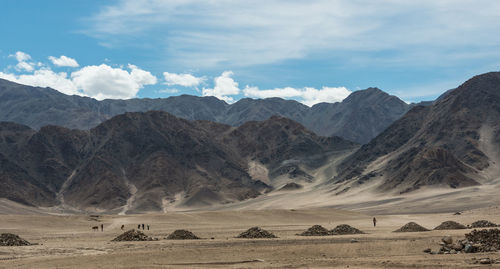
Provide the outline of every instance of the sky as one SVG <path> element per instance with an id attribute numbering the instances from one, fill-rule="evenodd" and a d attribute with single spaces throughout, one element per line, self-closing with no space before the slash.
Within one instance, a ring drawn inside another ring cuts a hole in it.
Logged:
<path id="1" fill-rule="evenodd" d="M 377 87 L 408 102 L 415 102 L 434 99 L 447 90 L 454 88 L 473 76 L 487 72 L 500 70 L 500 0 L 426 0 L 414 1 L 392 0 L 313 0 L 309 1 L 287 0 L 259 0 L 247 1 L 225 0 L 118 0 L 113 1 L 79 0 L 63 0 L 40 1 L 17 0 L 0 2 L 0 77 L 23 84 L 53 88 L 66 94 L 75 94 L 100 99 L 156 98 L 184 94 L 203 96 L 215 96 L 230 103 L 246 97 L 257 98 L 278 97 L 296 100 L 309 106 L 322 102 L 339 102 L 352 92 L 370 87 Z"/>

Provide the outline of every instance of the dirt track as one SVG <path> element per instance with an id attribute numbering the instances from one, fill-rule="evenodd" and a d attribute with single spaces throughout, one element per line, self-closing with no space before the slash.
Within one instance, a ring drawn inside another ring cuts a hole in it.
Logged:
<path id="1" fill-rule="evenodd" d="M 500 253 L 443 255 L 431 255 L 421 252 L 427 248 L 437 249 L 442 235 L 451 235 L 455 238 L 462 238 L 468 230 L 436 231 L 400 234 L 390 232 L 410 221 L 414 221 L 430 230 L 445 220 L 453 220 L 467 225 L 478 219 L 487 219 L 494 222 L 500 222 L 500 208 L 489 208 L 465 212 L 457 217 L 451 214 L 397 215 L 377 216 L 379 226 L 374 228 L 370 216 L 353 212 L 329 209 L 249 211 L 205 212 L 154 214 L 125 216 L 105 216 L 96 221 L 86 216 L 26 216 L 1 215 L 0 232 L 11 232 L 40 245 L 20 247 L 0 247 L 0 268 L 193 268 L 307 268 L 400 268 L 463 268 L 479 266 L 471 263 L 473 258 L 489 257 L 499 259 Z M 318 223 L 330 230 L 343 222 L 367 232 L 367 234 L 338 236 L 304 237 L 295 235 Z M 122 233 L 120 226 L 124 224 L 126 230 L 136 228 L 139 223 L 151 224 L 151 230 L 144 233 L 160 240 L 145 242 L 110 242 L 113 238 Z M 259 226 L 276 234 L 278 239 L 237 239 L 233 237 L 253 226 Z M 187 229 L 199 236 L 201 240 L 174 241 L 162 239 L 176 229 Z M 104 224 L 104 232 L 91 232 L 91 226 Z M 351 243 L 353 238 L 360 242 Z"/>

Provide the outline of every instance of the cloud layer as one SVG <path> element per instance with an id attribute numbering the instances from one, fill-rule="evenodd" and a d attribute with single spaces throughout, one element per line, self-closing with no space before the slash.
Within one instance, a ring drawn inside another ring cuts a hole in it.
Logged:
<path id="1" fill-rule="evenodd" d="M 165 84 L 170 86 L 175 85 L 179 85 L 185 87 L 190 87 L 197 86 L 205 80 L 205 78 L 203 77 L 196 77 L 190 74 L 179 74 L 173 73 L 165 72 L 163 73 L 165 81 Z"/>
<path id="2" fill-rule="evenodd" d="M 65 94 L 87 96 L 100 100 L 107 99 L 127 99 L 136 97 L 140 89 L 147 85 L 154 85 L 158 83 L 158 79 L 151 73 L 129 63 L 126 68 L 122 67 L 113 67 L 106 64 L 84 66 L 70 73 L 64 72 L 56 72 L 43 63 L 33 63 L 30 55 L 20 51 L 10 56 L 16 59 L 18 63 L 15 67 L 10 67 L 21 73 L 0 72 L 0 78 L 27 85 L 53 88 Z M 213 79 L 213 87 L 204 87 L 200 93 L 204 96 L 214 96 L 229 103 L 233 103 L 242 96 L 254 98 L 264 98 L 277 97 L 296 100 L 310 106 L 322 102 L 340 102 L 351 93 L 346 87 L 323 87 L 319 89 L 311 87 L 298 88 L 288 87 L 269 89 L 260 89 L 255 86 L 246 86 L 241 90 L 238 82 L 233 78 L 234 74 L 232 71 L 225 71 Z M 198 91 L 198 86 L 205 83 L 206 77 L 197 77 L 188 73 L 179 74 L 168 72 L 163 72 L 164 79 L 163 84 L 171 86 L 177 85 L 189 89 Z M 76 60 L 63 55 L 57 58 L 52 56 L 48 58 L 53 64 L 59 67 L 75 67 L 79 65 Z M 163 94 L 173 94 L 182 93 L 178 88 L 168 88 L 154 91 Z M 23 68 L 18 66 L 25 63 L 29 67 Z"/>
<path id="3" fill-rule="evenodd" d="M 61 67 L 78 67 L 79 65 L 75 59 L 62 55 L 58 58 L 53 56 L 49 56 L 48 59 L 55 65 Z"/>
<path id="4" fill-rule="evenodd" d="M 218 77 L 214 78 L 214 88 L 204 88 L 202 91 L 203 96 L 214 96 L 229 103 L 235 102 L 231 95 L 237 95 L 240 93 L 240 89 L 238 87 L 238 83 L 232 78 L 233 72 L 231 71 L 225 71 Z"/>
<path id="5" fill-rule="evenodd" d="M 25 74 L 19 74 L 0 72 L 0 78 L 27 85 L 43 87 L 50 87 L 68 95 L 75 95 L 88 96 L 100 100 L 109 98 L 112 99 L 126 99 L 135 97 L 140 89 L 147 85 L 152 85 L 157 83 L 157 78 L 147 71 L 141 69 L 134 65 L 128 64 L 127 69 L 112 67 L 106 64 L 86 66 L 69 74 L 65 72 L 56 72 L 47 67 L 42 64 L 40 69 L 34 70 L 34 65 L 26 62 L 32 58 L 27 54 L 22 52 L 18 52 L 14 55 L 19 62 L 16 67 L 21 63 L 27 63 L 32 69 L 29 70 L 25 68 L 20 71 L 34 71 L 33 73 Z M 73 66 L 77 65 L 76 60 L 63 56 L 58 58 L 50 59 L 55 65 L 62 66 Z"/>
<path id="6" fill-rule="evenodd" d="M 430 62 L 443 65 L 468 58 L 481 58 L 499 55 L 500 36 L 497 29 L 500 18 L 500 2 L 492 0 L 435 0 L 405 1 L 383 0 L 378 1 L 362 0 L 324 0 L 302 1 L 274 0 L 239 1 L 223 0 L 213 1 L 191 0 L 154 1 L 146 0 L 121 0 L 102 9 L 87 20 L 90 26 L 84 32 L 111 46 L 122 46 L 124 39 L 141 35 L 156 35 L 158 45 L 169 60 L 196 67 L 220 65 L 250 65 L 274 63 L 290 59 L 295 59 L 317 54 L 335 56 L 360 64 L 369 61 L 385 64 L 421 65 Z M 383 52 L 392 51 L 381 57 L 367 52 Z M 471 51 L 483 52 L 472 55 Z"/>
<path id="7" fill-rule="evenodd" d="M 352 93 L 346 87 L 323 87 L 320 89 L 310 87 L 300 88 L 294 88 L 290 87 L 261 90 L 256 87 L 249 87 L 247 86 L 244 90 L 244 94 L 249 97 L 256 98 L 261 98 L 280 97 L 286 99 L 295 99 L 305 104 L 305 105 L 312 106 L 318 103 L 325 102 L 331 103 L 340 102 Z"/>
<path id="8" fill-rule="evenodd" d="M 247 86 L 242 90 L 240 90 L 239 85 L 232 77 L 234 75 L 232 71 L 226 71 L 214 79 L 214 88 L 204 88 L 202 91 L 203 96 L 214 96 L 229 103 L 233 103 L 235 100 L 233 96 L 239 95 L 243 91 L 244 96 L 254 98 L 264 98 L 279 97 L 285 99 L 294 99 L 306 105 L 311 106 L 318 103 L 325 102 L 333 103 L 342 101 L 344 99 L 352 92 L 344 87 L 323 87 L 320 89 L 310 87 L 298 88 L 289 87 L 270 89 L 260 89 L 254 86 Z"/>

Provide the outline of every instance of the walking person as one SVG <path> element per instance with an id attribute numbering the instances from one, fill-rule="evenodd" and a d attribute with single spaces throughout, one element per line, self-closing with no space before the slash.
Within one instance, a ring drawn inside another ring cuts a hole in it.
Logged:
<path id="1" fill-rule="evenodd" d="M 374 227 L 376 227 L 376 223 L 377 221 L 375 217 L 373 217 L 373 223 Z"/>

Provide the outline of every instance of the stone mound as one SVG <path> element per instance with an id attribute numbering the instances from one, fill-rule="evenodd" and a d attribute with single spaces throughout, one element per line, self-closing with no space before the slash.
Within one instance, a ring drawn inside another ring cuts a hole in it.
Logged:
<path id="1" fill-rule="evenodd" d="M 497 227 L 497 225 L 489 221 L 485 220 L 480 220 L 471 224 L 471 227 L 474 228 L 484 228 L 493 227 Z"/>
<path id="2" fill-rule="evenodd" d="M 433 229 L 436 230 L 447 230 L 462 229 L 466 229 L 466 226 L 454 221 L 445 221 L 438 226 Z"/>
<path id="3" fill-rule="evenodd" d="M 454 242 L 451 236 L 446 236 L 442 238 L 441 247 L 438 251 L 432 251 L 430 248 L 423 251 L 430 254 L 452 254 L 465 253 L 488 252 L 497 252 L 500 248 L 500 230 L 496 229 L 483 229 L 481 230 L 474 230 L 470 232 L 472 233 L 465 234 L 465 239 Z"/>
<path id="4" fill-rule="evenodd" d="M 166 239 L 173 240 L 186 240 L 197 239 L 201 239 L 191 232 L 186 230 L 175 230 L 175 231 L 166 237 Z"/>
<path id="5" fill-rule="evenodd" d="M 461 244 L 467 245 L 471 247 L 471 252 L 485 252 L 496 251 L 500 249 L 500 229 L 486 229 L 484 230 L 474 230 L 467 234 L 465 234 L 466 239 Z"/>
<path id="6" fill-rule="evenodd" d="M 304 236 L 325 236 L 330 235 L 330 233 L 327 229 L 320 225 L 314 225 L 305 231 L 297 235 Z"/>
<path id="7" fill-rule="evenodd" d="M 346 224 L 342 224 L 337 226 L 329 232 L 331 233 L 329 234 L 335 235 L 339 235 L 358 234 L 365 234 L 362 231 L 349 225 Z"/>
<path id="8" fill-rule="evenodd" d="M 111 241 L 119 242 L 117 241 L 152 241 L 153 239 L 142 232 L 137 230 L 132 229 L 120 235 Z"/>
<path id="9" fill-rule="evenodd" d="M 414 222 L 409 222 L 400 228 L 394 231 L 395 232 L 420 232 L 431 231 L 427 229 Z"/>
<path id="10" fill-rule="evenodd" d="M 237 236 L 237 238 L 277 238 L 274 234 L 263 229 L 259 227 L 253 227 L 251 228 Z"/>
<path id="11" fill-rule="evenodd" d="M 2 233 L 0 236 L 0 246 L 27 246 L 32 245 L 31 243 L 21 238 L 17 235 L 9 233 Z"/>

